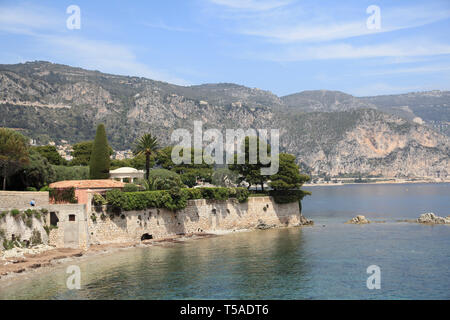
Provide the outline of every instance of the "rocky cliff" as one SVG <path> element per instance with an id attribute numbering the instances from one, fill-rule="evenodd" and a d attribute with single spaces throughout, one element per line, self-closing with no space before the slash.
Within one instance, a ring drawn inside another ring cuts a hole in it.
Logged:
<path id="1" fill-rule="evenodd" d="M 281 131 L 281 150 L 296 154 L 304 170 L 314 174 L 448 177 L 449 173 L 450 141 L 438 127 L 433 127 L 430 119 L 441 113 L 441 124 L 445 122 L 450 106 L 450 94 L 442 92 L 438 99 L 429 93 L 415 94 L 416 99 L 408 96 L 407 101 L 418 114 L 420 108 L 423 121 L 416 120 L 417 115 L 398 112 L 398 106 L 404 103 L 406 97 L 386 98 L 379 97 L 359 98 L 339 92 L 325 91 L 308 91 L 284 97 L 279 97 L 269 92 L 233 84 L 213 84 L 185 87 L 142 78 L 113 75 L 45 62 L 32 62 L 15 65 L 0 65 L 0 125 L 19 129 L 40 143 L 46 143 L 50 140 L 75 142 L 94 138 L 96 125 L 99 121 L 106 124 L 110 143 L 117 150 L 129 148 L 134 140 L 144 132 L 150 131 L 160 137 L 162 144 L 168 144 L 171 132 L 178 127 L 192 130 L 193 120 L 202 120 L 206 128 L 277 128 Z M 431 107 L 425 113 L 427 102 Z"/>

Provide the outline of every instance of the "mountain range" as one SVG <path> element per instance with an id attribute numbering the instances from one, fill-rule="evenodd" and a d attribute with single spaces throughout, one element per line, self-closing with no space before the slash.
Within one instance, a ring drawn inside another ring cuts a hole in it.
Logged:
<path id="1" fill-rule="evenodd" d="M 193 129 L 193 120 L 202 120 L 205 128 L 232 129 L 237 128 L 271 128 L 280 129 L 280 150 L 295 154 L 303 171 L 315 175 L 348 176 L 417 177 L 450 178 L 450 91 L 432 91 L 368 97 L 356 97 L 342 92 L 325 90 L 304 91 L 281 97 L 268 91 L 227 83 L 181 86 L 139 77 L 121 76 L 41 61 L 20 64 L 0 65 L 0 126 L 14 128 L 21 131 L 41 144 L 65 140 L 71 143 L 94 139 L 96 124 L 101 122 L 106 125 L 109 143 L 117 150 L 129 149 L 137 137 L 149 131 L 158 136 L 162 145 L 169 145 L 171 132 L 178 128 Z"/>

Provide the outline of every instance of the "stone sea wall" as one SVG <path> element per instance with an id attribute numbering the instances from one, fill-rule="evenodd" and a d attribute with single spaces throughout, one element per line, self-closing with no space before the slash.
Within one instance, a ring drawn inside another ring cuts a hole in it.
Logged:
<path id="1" fill-rule="evenodd" d="M 211 200 L 190 200 L 186 208 L 175 212 L 164 209 L 153 208 L 140 211 L 132 211 L 117 213 L 108 212 L 105 207 L 88 208 L 87 221 L 90 244 L 97 244 L 127 242 L 138 242 L 144 237 L 155 239 L 168 237 L 183 234 L 202 233 L 228 231 L 244 229 L 252 229 L 262 225 L 271 227 L 294 226 L 302 223 L 302 219 L 297 202 L 286 204 L 278 204 L 270 197 L 250 197 L 246 203 L 240 203 L 233 198 L 225 201 Z"/>
<path id="2" fill-rule="evenodd" d="M 0 191 L 0 209 L 25 209 L 32 208 L 29 201 L 34 200 L 37 206 L 44 207 L 48 206 L 49 202 L 49 191 L 35 192 L 13 191 Z"/>
<path id="3" fill-rule="evenodd" d="M 8 213 L 7 215 L 0 219 L 0 229 L 2 234 L 0 238 L 0 250 L 4 249 L 2 241 L 5 239 L 9 240 L 16 239 L 20 239 L 20 241 L 30 241 L 34 230 L 35 231 L 39 232 L 41 238 L 42 244 L 48 244 L 48 236 L 44 228 L 45 224 L 45 218 L 39 219 L 34 217 L 30 218 L 31 220 L 31 226 L 26 224 L 22 217 L 14 217 Z"/>

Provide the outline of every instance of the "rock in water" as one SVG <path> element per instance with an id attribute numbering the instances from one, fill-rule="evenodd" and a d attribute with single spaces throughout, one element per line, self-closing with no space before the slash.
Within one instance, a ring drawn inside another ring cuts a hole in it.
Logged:
<path id="1" fill-rule="evenodd" d="M 312 220 L 308 219 L 302 215 L 300 217 L 300 221 L 299 225 L 312 225 L 315 223 Z"/>
<path id="2" fill-rule="evenodd" d="M 450 216 L 445 217 L 447 218 L 436 216 L 435 214 L 430 212 L 431 213 L 425 213 L 420 215 L 420 216 L 417 220 L 417 222 L 425 224 L 450 224 Z"/>
<path id="3" fill-rule="evenodd" d="M 370 221 L 366 219 L 366 217 L 362 215 L 359 215 L 357 216 L 346 222 L 346 223 L 351 224 L 366 224 L 370 223 Z"/>

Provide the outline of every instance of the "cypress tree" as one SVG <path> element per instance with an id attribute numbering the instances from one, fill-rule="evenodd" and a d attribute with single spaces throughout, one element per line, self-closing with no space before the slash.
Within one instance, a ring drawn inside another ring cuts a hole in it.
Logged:
<path id="1" fill-rule="evenodd" d="M 90 170 L 90 179 L 108 179 L 109 177 L 110 159 L 109 148 L 106 135 L 105 127 L 103 124 L 99 124 L 97 128 L 96 135 L 94 142 L 89 164 Z"/>

